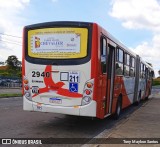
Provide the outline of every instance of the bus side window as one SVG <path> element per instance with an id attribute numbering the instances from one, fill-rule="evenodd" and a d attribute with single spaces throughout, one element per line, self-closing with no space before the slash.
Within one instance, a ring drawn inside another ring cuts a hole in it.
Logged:
<path id="1" fill-rule="evenodd" d="M 115 70 L 116 75 L 123 75 L 123 63 L 124 65 L 123 58 L 124 54 L 123 50 L 122 50 L 119 48 L 117 48 L 116 53 L 116 72 Z"/>
<path id="2" fill-rule="evenodd" d="M 143 70 L 143 79 L 147 78 L 146 77 L 146 66 L 144 64 L 143 67 L 144 65 Z"/>
<path id="3" fill-rule="evenodd" d="M 146 66 L 145 73 L 145 78 L 148 79 L 149 79 L 149 77 L 148 72 L 149 72 L 147 67 Z"/>
<path id="4" fill-rule="evenodd" d="M 130 55 L 126 53 L 125 56 L 125 61 L 124 72 L 124 76 L 129 76 L 129 71 L 130 67 L 129 69 L 130 63 Z"/>
<path id="5" fill-rule="evenodd" d="M 154 77 L 152 75 L 152 71 L 150 69 L 149 74 L 149 78 L 150 80 Z"/>
<path id="6" fill-rule="evenodd" d="M 106 73 L 106 61 L 107 53 L 106 55 L 107 47 L 107 43 L 106 39 L 102 37 L 101 40 L 101 63 L 102 73 Z"/>
<path id="7" fill-rule="evenodd" d="M 154 71 L 151 71 L 151 79 L 155 77 Z"/>
<path id="8" fill-rule="evenodd" d="M 141 63 L 141 78 L 144 78 L 144 65 L 145 64 Z"/>
<path id="9" fill-rule="evenodd" d="M 130 57 L 130 76 L 133 77 L 135 76 L 135 58 L 134 57 Z"/>

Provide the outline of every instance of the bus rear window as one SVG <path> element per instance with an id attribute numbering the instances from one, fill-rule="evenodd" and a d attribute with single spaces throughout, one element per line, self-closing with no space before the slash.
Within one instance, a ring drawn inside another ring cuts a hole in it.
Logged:
<path id="1" fill-rule="evenodd" d="M 75 28 L 63 27 L 61 28 L 47 28 L 31 30 L 28 31 L 28 54 L 29 56 L 34 58 L 49 59 L 68 59 L 83 58 L 87 56 L 88 36 L 88 29 L 86 28 Z"/>

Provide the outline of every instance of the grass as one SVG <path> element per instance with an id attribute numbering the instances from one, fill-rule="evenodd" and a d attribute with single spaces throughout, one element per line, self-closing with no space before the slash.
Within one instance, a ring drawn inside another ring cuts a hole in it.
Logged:
<path id="1" fill-rule="evenodd" d="M 153 79 L 153 86 L 160 85 L 160 77 L 159 77 L 155 79 Z"/>
<path id="2" fill-rule="evenodd" d="M 0 94 L 0 98 L 9 97 L 21 97 L 23 95 L 20 93 L 11 93 L 9 94 Z"/>

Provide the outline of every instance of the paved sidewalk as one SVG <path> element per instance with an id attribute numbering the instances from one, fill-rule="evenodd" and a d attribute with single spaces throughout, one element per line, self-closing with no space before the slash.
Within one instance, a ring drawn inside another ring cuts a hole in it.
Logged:
<path id="1" fill-rule="evenodd" d="M 101 133 L 97 136 L 94 138 L 137 138 L 139 141 L 139 138 L 160 138 L 160 93 L 155 93 L 155 94 L 150 96 L 149 100 L 145 103 L 131 115 L 131 116 L 124 120 L 122 120 L 122 122 L 110 131 L 106 130 Z M 118 147 L 125 146 L 125 147 L 130 146 L 134 146 L 136 147 L 137 145 L 138 144 L 131 144 L 133 145 L 125 144 L 119 144 L 121 145 L 115 144 L 104 144 L 106 145 L 100 144 L 85 144 L 87 145 L 83 145 L 83 147 L 111 147 L 109 146 L 113 147 L 118 146 Z M 150 146 L 159 147 L 160 145 L 160 141 L 159 144 L 141 144 L 137 146 L 139 146 L 143 147 L 147 146 L 149 147 Z"/>

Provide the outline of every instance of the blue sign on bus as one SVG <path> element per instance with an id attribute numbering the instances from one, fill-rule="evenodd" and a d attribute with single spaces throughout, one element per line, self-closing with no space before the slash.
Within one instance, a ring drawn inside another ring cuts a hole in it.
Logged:
<path id="1" fill-rule="evenodd" d="M 70 92 L 78 92 L 78 83 L 69 83 L 69 88 Z"/>

